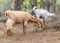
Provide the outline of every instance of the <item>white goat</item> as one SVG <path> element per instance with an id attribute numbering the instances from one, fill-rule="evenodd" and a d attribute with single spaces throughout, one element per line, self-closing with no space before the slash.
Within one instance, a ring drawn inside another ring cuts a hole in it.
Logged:
<path id="1" fill-rule="evenodd" d="M 46 18 L 50 16 L 56 18 L 56 15 L 53 13 L 51 13 L 44 9 L 37 9 L 36 5 L 34 8 L 33 6 L 33 10 L 32 10 L 34 14 L 32 15 L 34 15 L 38 18 L 42 17 L 43 19 L 44 17 L 44 24 L 46 19 L 48 19 Z"/>
<path id="2" fill-rule="evenodd" d="M 7 25 L 7 31 L 5 32 L 6 36 L 9 35 L 10 35 L 11 31 L 10 30 L 12 27 L 14 23 L 18 22 L 22 22 L 23 24 L 23 32 L 26 33 L 26 27 L 28 22 L 33 22 L 38 24 L 38 28 L 39 26 L 41 29 L 43 22 L 43 20 L 42 19 L 38 19 L 31 15 L 30 13 L 21 11 L 13 11 L 7 10 L 6 12 L 5 10 L 5 15 L 7 18 L 6 27 Z"/>

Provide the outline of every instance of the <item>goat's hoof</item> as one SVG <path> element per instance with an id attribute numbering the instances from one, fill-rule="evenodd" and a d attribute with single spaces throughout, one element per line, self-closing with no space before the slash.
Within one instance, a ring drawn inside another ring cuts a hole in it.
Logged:
<path id="1" fill-rule="evenodd" d="M 12 34 L 10 30 L 11 29 L 9 29 L 5 31 L 5 37 L 11 36 Z"/>

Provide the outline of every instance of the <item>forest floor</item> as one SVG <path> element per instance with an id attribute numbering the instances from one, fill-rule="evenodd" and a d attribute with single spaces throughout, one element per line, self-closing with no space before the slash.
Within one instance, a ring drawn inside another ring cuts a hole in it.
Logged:
<path id="1" fill-rule="evenodd" d="M 27 35 L 23 34 L 23 32 L 22 29 L 23 31 L 22 24 L 23 23 L 17 24 L 15 25 L 13 30 L 12 28 L 11 30 L 13 34 L 11 34 L 13 35 L 8 38 L 5 38 L 4 33 L 4 32 L 6 28 L 5 23 L 1 22 L 0 23 L 0 43 L 60 43 L 60 30 L 58 30 L 55 28 L 51 27 L 47 28 L 44 30 L 35 32 L 35 30 L 37 26 L 34 26 L 34 23 L 29 23 L 27 27 L 27 32 L 28 34 Z"/>

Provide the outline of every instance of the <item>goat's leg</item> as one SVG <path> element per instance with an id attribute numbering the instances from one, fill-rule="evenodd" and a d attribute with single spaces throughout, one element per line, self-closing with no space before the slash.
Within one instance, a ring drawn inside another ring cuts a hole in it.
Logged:
<path id="1" fill-rule="evenodd" d="M 43 18 L 43 22 L 44 26 L 43 24 L 43 30 L 47 29 L 46 28 L 46 17 Z"/>
<path id="2" fill-rule="evenodd" d="M 8 28 L 5 32 L 5 36 L 6 38 L 12 35 L 11 32 L 10 28 L 9 30 Z"/>
<path id="3" fill-rule="evenodd" d="M 43 23 L 45 26 L 45 23 L 46 17 L 43 17 Z"/>
<path id="4" fill-rule="evenodd" d="M 24 21 L 23 24 L 23 33 L 27 34 L 25 33 L 27 33 L 27 28 L 26 30 L 27 25 L 27 21 Z"/>
<path id="5" fill-rule="evenodd" d="M 45 25 L 45 20 L 43 20 L 43 24 Z"/>
<path id="6" fill-rule="evenodd" d="M 12 27 L 14 23 L 14 21 L 10 19 L 8 19 L 6 23 L 7 29 L 5 32 L 5 36 L 7 37 L 12 35 L 11 30 L 10 30 Z"/>

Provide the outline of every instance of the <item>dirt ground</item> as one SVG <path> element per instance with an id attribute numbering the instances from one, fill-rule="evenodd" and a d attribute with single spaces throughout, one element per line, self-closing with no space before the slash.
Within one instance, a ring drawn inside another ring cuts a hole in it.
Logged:
<path id="1" fill-rule="evenodd" d="M 4 32 L 6 28 L 5 23 L 0 22 L 0 43 L 60 43 L 60 31 L 56 29 L 51 27 L 52 28 L 46 28 L 46 29 L 41 31 L 35 32 L 35 30 L 37 27 L 33 25 L 35 24 L 31 23 L 27 26 L 27 32 L 28 34 L 27 35 L 23 34 L 22 28 L 23 30 L 22 25 L 22 23 L 18 24 L 15 25 L 13 29 L 11 29 L 11 30 L 13 34 L 13 35 L 8 38 L 5 38 L 4 36 Z"/>

